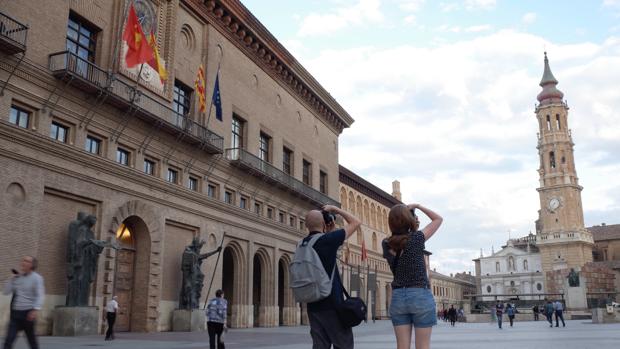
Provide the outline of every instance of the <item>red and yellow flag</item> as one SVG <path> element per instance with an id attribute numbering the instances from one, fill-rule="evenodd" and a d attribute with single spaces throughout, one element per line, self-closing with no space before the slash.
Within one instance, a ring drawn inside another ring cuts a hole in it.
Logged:
<path id="1" fill-rule="evenodd" d="M 128 50 L 125 57 L 127 67 L 131 68 L 139 64 L 145 63 L 153 59 L 153 50 L 149 44 L 138 20 L 134 7 L 132 2 L 130 6 L 126 25 L 123 34 L 123 40 L 128 44 Z"/>
<path id="2" fill-rule="evenodd" d="M 154 56 L 153 58 L 147 62 L 151 67 L 157 71 L 161 82 L 164 83 L 167 81 L 168 75 L 164 65 L 162 63 L 158 50 L 155 36 L 151 30 L 149 37 L 149 46 L 152 48 Z"/>
<path id="3" fill-rule="evenodd" d="M 204 67 L 202 63 L 198 69 L 198 73 L 195 82 L 195 88 L 197 93 L 199 104 L 199 112 L 204 113 L 206 110 L 206 87 Z"/>

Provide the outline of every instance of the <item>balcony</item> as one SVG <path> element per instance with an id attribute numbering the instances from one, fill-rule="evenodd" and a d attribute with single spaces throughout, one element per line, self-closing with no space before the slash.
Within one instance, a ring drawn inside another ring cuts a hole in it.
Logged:
<path id="1" fill-rule="evenodd" d="M 26 43 L 28 30 L 27 26 L 0 12 L 0 49 L 8 54 L 24 53 L 26 49 Z"/>
<path id="2" fill-rule="evenodd" d="M 225 150 L 227 157 L 233 165 L 238 167 L 244 170 L 248 170 L 248 174 L 261 178 L 263 181 L 288 191 L 294 195 L 306 200 L 318 207 L 328 204 L 337 206 L 341 206 L 338 202 L 289 175 L 267 162 L 241 148 L 233 148 Z"/>
<path id="3" fill-rule="evenodd" d="M 88 93 L 103 93 L 107 95 L 106 102 L 111 104 L 120 109 L 126 111 L 151 124 L 159 124 L 162 130 L 170 134 L 182 137 L 184 141 L 196 146 L 210 154 L 223 154 L 223 138 L 194 121 L 186 115 L 178 114 L 170 107 L 145 94 L 134 86 L 120 79 L 116 75 L 106 71 L 91 62 L 82 58 L 71 52 L 64 51 L 49 55 L 49 67 L 55 77 Z"/>

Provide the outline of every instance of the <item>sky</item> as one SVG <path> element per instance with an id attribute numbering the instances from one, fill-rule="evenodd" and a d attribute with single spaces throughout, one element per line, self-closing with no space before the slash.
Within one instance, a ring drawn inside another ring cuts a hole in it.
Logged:
<path id="1" fill-rule="evenodd" d="M 293 1 L 241 0 L 244 4 L 349 113 L 356 122 L 339 137 L 339 162 L 390 194 L 392 180 L 399 179 L 404 202 L 418 202 L 444 216 L 444 224 L 425 247 L 432 252 L 431 267 L 445 274 L 474 270 L 472 259 L 498 250 L 508 239 L 534 233 L 540 202 L 536 189 L 539 185 L 537 139 L 538 126 L 534 112 L 543 72 L 543 51 L 548 51 L 551 68 L 570 108 L 568 121 L 575 144 L 575 160 L 580 181 L 586 226 L 620 223 L 620 14 L 620 0 L 320 0 Z"/>

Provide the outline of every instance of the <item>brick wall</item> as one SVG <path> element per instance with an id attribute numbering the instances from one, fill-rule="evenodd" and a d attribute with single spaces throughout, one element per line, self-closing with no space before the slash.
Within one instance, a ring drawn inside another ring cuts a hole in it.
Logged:
<path id="1" fill-rule="evenodd" d="M 579 273 L 581 282 L 585 277 L 586 281 L 587 293 L 606 292 L 615 292 L 615 273 L 610 269 L 605 266 L 595 262 L 585 264 Z M 564 289 L 564 281 L 568 276 L 570 272 L 570 269 L 563 269 L 561 270 L 548 271 L 546 274 L 547 284 L 547 293 L 562 293 Z M 588 298 L 598 298 L 596 297 L 592 297 L 588 296 Z"/>

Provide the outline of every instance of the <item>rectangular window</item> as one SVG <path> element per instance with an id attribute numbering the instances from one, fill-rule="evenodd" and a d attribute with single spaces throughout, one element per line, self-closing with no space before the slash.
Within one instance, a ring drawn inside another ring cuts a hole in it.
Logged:
<path id="1" fill-rule="evenodd" d="M 262 204 L 258 202 L 255 202 L 254 207 L 254 213 L 258 215 L 262 215 Z"/>
<path id="2" fill-rule="evenodd" d="M 190 113 L 190 106 L 191 96 L 192 90 L 184 84 L 177 80 L 175 82 L 173 93 L 173 110 L 178 114 L 184 116 Z"/>
<path id="3" fill-rule="evenodd" d="M 233 205 L 233 193 L 230 191 L 226 190 L 224 199 L 225 203 Z"/>
<path id="4" fill-rule="evenodd" d="M 283 224 L 285 223 L 285 214 L 283 212 L 279 212 L 278 219 L 279 222 Z"/>
<path id="5" fill-rule="evenodd" d="M 150 175 L 155 175 L 155 168 L 156 164 L 155 162 L 151 160 L 145 159 L 144 162 L 144 173 Z"/>
<path id="6" fill-rule="evenodd" d="M 77 68 L 85 68 L 88 66 L 84 61 L 95 62 L 96 36 L 96 29 L 74 14 L 70 14 L 68 22 L 66 45 L 67 51 L 76 55 L 79 59 Z M 84 69 L 80 72 L 86 74 L 88 70 Z"/>
<path id="7" fill-rule="evenodd" d="M 9 122 L 13 124 L 23 128 L 28 128 L 29 126 L 30 114 L 31 113 L 20 108 L 13 106 L 11 106 L 9 120 Z"/>
<path id="8" fill-rule="evenodd" d="M 555 169 L 556 167 L 555 154 L 552 150 L 549 154 L 550 162 L 550 167 L 551 169 Z"/>
<path id="9" fill-rule="evenodd" d="M 293 176 L 293 151 L 285 147 L 283 149 L 283 166 L 282 168 L 285 173 L 291 176 Z"/>
<path id="10" fill-rule="evenodd" d="M 189 177 L 188 184 L 188 189 L 195 191 L 198 191 L 198 179 L 194 177 Z"/>
<path id="11" fill-rule="evenodd" d="M 97 155 L 101 155 L 101 140 L 92 136 L 88 135 L 86 139 L 85 148 L 86 151 L 93 154 Z"/>
<path id="12" fill-rule="evenodd" d="M 320 191 L 325 194 L 327 194 L 328 187 L 327 178 L 327 173 L 320 171 Z"/>
<path id="13" fill-rule="evenodd" d="M 303 231 L 305 228 L 305 224 L 304 220 L 300 220 L 299 229 Z"/>
<path id="14" fill-rule="evenodd" d="M 304 158 L 303 163 L 303 183 L 309 186 L 311 186 L 312 180 L 312 170 L 311 168 L 312 164 L 306 160 Z"/>
<path id="15" fill-rule="evenodd" d="M 235 149 L 238 148 L 244 148 L 244 143 L 243 139 L 244 131 L 244 121 L 240 119 L 237 115 L 234 114 L 232 120 L 232 129 L 231 148 Z"/>
<path id="16" fill-rule="evenodd" d="M 67 139 L 69 131 L 69 128 L 60 124 L 56 122 L 52 122 L 50 129 L 50 137 L 58 141 L 65 143 L 67 143 Z"/>
<path id="17" fill-rule="evenodd" d="M 116 162 L 122 165 L 129 166 L 130 156 L 130 152 L 122 148 L 117 148 L 116 157 Z"/>
<path id="18" fill-rule="evenodd" d="M 267 218 L 272 219 L 274 219 L 274 209 L 272 207 L 268 207 L 267 210 Z"/>
<path id="19" fill-rule="evenodd" d="M 247 198 L 243 197 L 240 198 L 240 202 L 239 204 L 240 208 L 245 209 L 247 209 L 248 208 L 247 203 Z"/>
<path id="20" fill-rule="evenodd" d="M 296 217 L 291 215 L 290 217 L 289 215 L 289 225 L 294 228 L 296 227 Z"/>
<path id="21" fill-rule="evenodd" d="M 209 183 L 207 187 L 207 196 L 213 198 L 217 198 L 217 187 L 215 184 Z"/>
<path id="22" fill-rule="evenodd" d="M 267 162 L 271 162 L 270 153 L 270 149 L 271 137 L 270 137 L 266 134 L 262 132 L 260 133 L 259 146 L 259 158 L 264 161 Z"/>
<path id="23" fill-rule="evenodd" d="M 167 172 L 167 175 L 166 180 L 171 183 L 178 183 L 178 171 L 173 169 L 169 168 Z"/>

